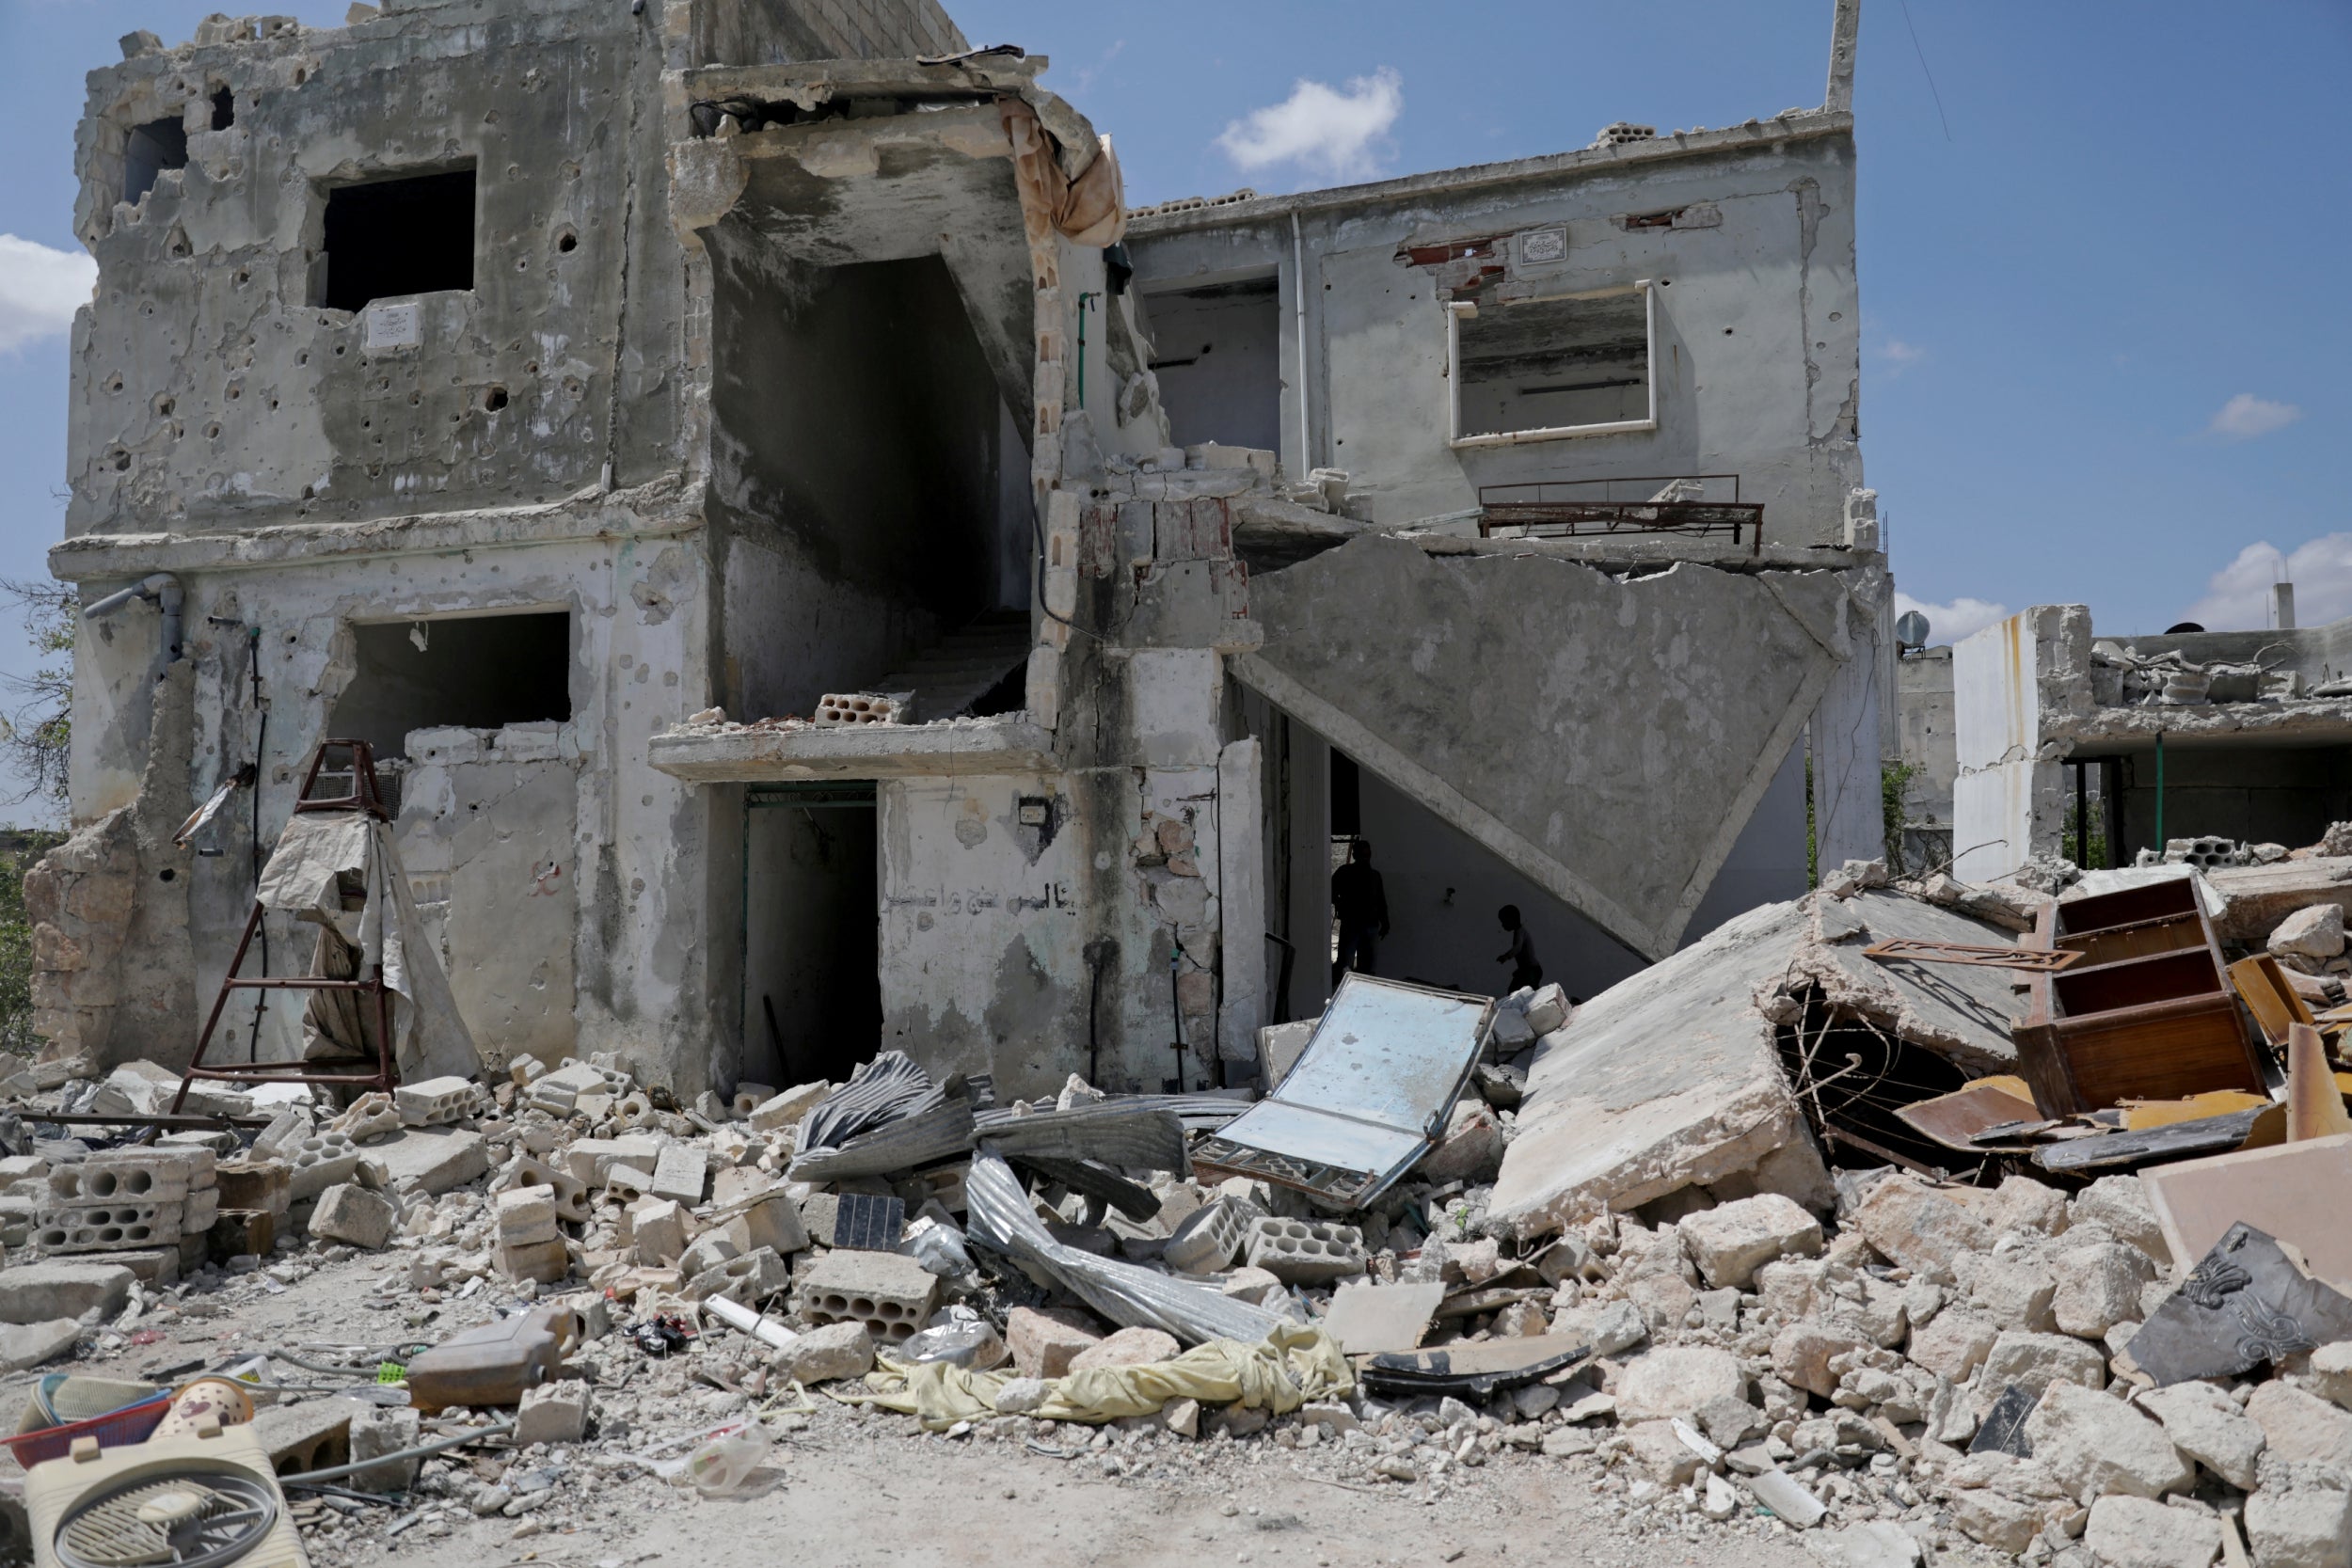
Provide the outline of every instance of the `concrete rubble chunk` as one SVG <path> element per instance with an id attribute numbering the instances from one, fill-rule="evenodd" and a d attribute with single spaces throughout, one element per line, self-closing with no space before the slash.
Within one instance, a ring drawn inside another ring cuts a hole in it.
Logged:
<path id="1" fill-rule="evenodd" d="M 1016 1369 L 1023 1377 L 1052 1379 L 1066 1375 L 1076 1357 L 1102 1341 L 1103 1337 L 1084 1315 L 1073 1309 L 1014 1307 L 1008 1317 L 1005 1339 Z"/>
<path id="2" fill-rule="evenodd" d="M 2098 1224 L 2118 1239 L 2140 1250 L 2160 1267 L 2169 1267 L 2172 1260 L 2157 1217 L 2138 1177 L 2130 1175 L 2102 1177 L 2074 1196 L 2070 1205 L 2071 1225 Z"/>
<path id="3" fill-rule="evenodd" d="M 387 1458 L 420 1446 L 421 1440 L 421 1414 L 413 1408 L 380 1406 L 355 1401 L 349 1435 L 353 1463 Z M 414 1486 L 422 1460 L 418 1456 L 370 1466 L 341 1483 L 360 1490 L 379 1492 L 406 1491 Z"/>
<path id="4" fill-rule="evenodd" d="M 1872 1520 L 1833 1530 L 1807 1534 L 1804 1543 L 1814 1558 L 1827 1568 L 1918 1568 L 1922 1554 L 1917 1539 L 1893 1521 Z"/>
<path id="5" fill-rule="evenodd" d="M 2152 1498 L 2190 1486 L 2192 1469 L 2156 1421 L 2118 1399 L 2067 1380 L 2051 1381 L 2025 1425 L 2035 1461 L 2043 1465 L 2083 1504 L 2113 1492 Z"/>
<path id="6" fill-rule="evenodd" d="M 1826 1508 L 1814 1494 L 1788 1471 L 1775 1467 L 1756 1475 L 1741 1475 L 1740 1481 L 1762 1505 L 1776 1516 L 1800 1530 L 1810 1529 L 1824 1518 Z"/>
<path id="7" fill-rule="evenodd" d="M 1995 1490 L 1983 1487 L 1954 1490 L 1946 1502 L 1955 1525 L 1969 1538 L 1995 1549 L 2014 1555 L 2025 1552 L 2043 1527 L 2042 1511 L 2033 1503 L 2011 1498 Z"/>
<path id="8" fill-rule="evenodd" d="M 1664 1418 L 1621 1425 L 1618 1434 L 1634 1465 L 1661 1485 L 1677 1486 L 1688 1484 L 1704 1466 L 1701 1457 L 1674 1432 L 1672 1422 Z"/>
<path id="9" fill-rule="evenodd" d="M 392 1202 L 378 1193 L 349 1184 L 341 1184 L 327 1188 L 321 1196 L 310 1222 L 310 1233 L 369 1251 L 380 1250 L 390 1237 L 399 1213 Z"/>
<path id="10" fill-rule="evenodd" d="M 38 1323 L 56 1319 L 76 1319 L 94 1310 L 102 1317 L 111 1317 L 121 1310 L 135 1277 L 129 1268 L 109 1262 L 53 1260 L 18 1264 L 0 1270 L 0 1322 L 22 1324 Z"/>
<path id="11" fill-rule="evenodd" d="M 2251 1494 L 2245 1503 L 2244 1521 L 2255 1568 L 2345 1568 L 2352 1563 L 2352 1491 L 2317 1487 L 2299 1487 L 2281 1492 L 2266 1489 Z"/>
<path id="12" fill-rule="evenodd" d="M 2312 1353 L 2309 1364 L 2311 1373 L 2322 1394 L 2341 1407 L 2352 1411 L 2352 1340 L 2339 1340 L 2320 1347 Z"/>
<path id="13" fill-rule="evenodd" d="M 2287 1461 L 2331 1464 L 2352 1469 L 2352 1413 L 2287 1383 L 2276 1380 L 2258 1385 L 2245 1405 L 2245 1415 L 2262 1431 L 2269 1452 Z"/>
<path id="14" fill-rule="evenodd" d="M 812 1323 L 852 1322 L 864 1323 L 879 1343 L 894 1343 L 912 1337 L 930 1316 L 940 1282 L 914 1259 L 897 1254 L 856 1250 L 835 1250 L 805 1265 L 795 1279 L 801 1314 Z"/>
<path id="15" fill-rule="evenodd" d="M 1978 1384 L 1979 1390 L 2023 1387 L 2028 1398 L 2038 1402 L 2047 1386 L 2063 1380 L 2091 1389 L 2104 1388 L 2106 1379 L 2106 1358 L 2100 1348 L 2063 1335 L 2005 1332 L 1998 1335 L 1986 1355 Z"/>
<path id="16" fill-rule="evenodd" d="M 2275 956 L 2329 959 L 2343 955 L 2346 944 L 2344 908 L 2335 902 L 2319 902 L 2290 914 L 2271 931 L 2265 945 Z"/>
<path id="17" fill-rule="evenodd" d="M 513 1442 L 518 1449 L 537 1444 L 564 1444 L 580 1442 L 585 1438 L 593 1406 L 590 1387 L 583 1382 L 566 1378 L 542 1384 L 525 1391 L 517 1408 Z"/>
<path id="18" fill-rule="evenodd" d="M 654 1171 L 650 1191 L 653 1196 L 673 1200 L 690 1208 L 703 1201 L 708 1180 L 708 1156 L 703 1149 L 683 1144 L 672 1144 L 661 1151 Z"/>
<path id="19" fill-rule="evenodd" d="M 2084 1541 L 2094 1560 L 2112 1568 L 2209 1568 L 2221 1550 L 2220 1520 L 2211 1512 L 2170 1506 L 2134 1496 L 2115 1495 L 2100 1497 L 2090 1505 Z"/>
<path id="20" fill-rule="evenodd" d="M 1989 1253 L 1996 1237 L 1975 1212 L 1946 1194 L 1908 1175 L 1895 1175 L 1881 1181 L 1864 1197 L 1852 1220 L 1874 1249 L 1890 1260 L 1946 1284 L 1955 1281 L 1954 1262 L 1967 1253 Z"/>
<path id="21" fill-rule="evenodd" d="M 2227 1392 L 2206 1382 L 2187 1381 L 2142 1393 L 2138 1402 L 2157 1418 L 2176 1448 L 2232 1485 L 2246 1491 L 2255 1489 L 2257 1462 L 2266 1442 L 2265 1431 Z"/>
<path id="22" fill-rule="evenodd" d="M 488 1174 L 491 1164 L 488 1142 L 477 1132 L 448 1126 L 411 1127 L 368 1147 L 368 1157 L 381 1163 L 394 1188 L 436 1196 L 469 1184 Z"/>
<path id="23" fill-rule="evenodd" d="M 1970 1301 L 2003 1329 L 2046 1334 L 2058 1326 L 2052 1308 L 2058 1284 L 2051 1269 L 2037 1259 L 2013 1254 L 1989 1256 L 1976 1261 L 1970 1285 Z"/>
<path id="24" fill-rule="evenodd" d="M 1760 1194 L 1685 1216 L 1678 1225 L 1691 1258 L 1709 1287 L 1748 1287 L 1758 1266 L 1783 1258 L 1808 1257 L 1820 1252 L 1823 1241 L 1820 1222 L 1794 1201 L 1778 1194 Z"/>
<path id="25" fill-rule="evenodd" d="M 1973 1310 L 1947 1308 L 1937 1313 L 1928 1324 L 1913 1331 L 1906 1353 L 1911 1360 L 1933 1373 L 1956 1383 L 1965 1382 L 1984 1361 L 2002 1331 L 1991 1318 Z"/>
<path id="26" fill-rule="evenodd" d="M 832 1093 L 832 1085 L 821 1081 L 798 1085 L 781 1092 L 755 1107 L 747 1118 L 754 1130 L 765 1132 L 780 1132 L 797 1125 L 808 1112 Z"/>
<path id="27" fill-rule="evenodd" d="M 2052 1304 L 2055 1325 L 2063 1333 L 2089 1339 L 2102 1338 L 2117 1323 L 2139 1321 L 2141 1292 L 2158 1275 L 2153 1263 L 2139 1248 L 2115 1241 L 2059 1250 L 2053 1261 L 2056 1290 Z"/>
<path id="28" fill-rule="evenodd" d="M 1183 1349 L 1174 1337 L 1152 1327 L 1124 1327 L 1080 1352 L 1070 1360 L 1069 1369 L 1072 1372 L 1145 1365 L 1173 1359 Z"/>
<path id="29" fill-rule="evenodd" d="M 1628 1363 L 1620 1373 L 1615 1391 L 1620 1420 L 1632 1422 L 1691 1416 L 1716 1400 L 1744 1402 L 1748 1385 L 1737 1356 L 1726 1351 L 1702 1347 L 1656 1348 Z"/>
<path id="30" fill-rule="evenodd" d="M 13 1373 L 39 1367 L 72 1350 L 82 1333 L 80 1323 L 68 1317 L 52 1320 L 0 1326 L 0 1374 Z"/>
<path id="31" fill-rule="evenodd" d="M 1788 1385 L 1826 1398 L 1837 1391 L 1840 1375 L 1830 1367 L 1833 1359 L 1873 1348 L 1867 1338 L 1835 1323 L 1806 1320 L 1788 1324 L 1774 1337 L 1771 1351 L 1773 1371 Z"/>
<path id="32" fill-rule="evenodd" d="M 862 1323 L 844 1322 L 827 1324 L 804 1332 L 771 1358 L 771 1368 L 785 1376 L 807 1385 L 863 1376 L 873 1368 L 876 1353 L 875 1339 Z"/>

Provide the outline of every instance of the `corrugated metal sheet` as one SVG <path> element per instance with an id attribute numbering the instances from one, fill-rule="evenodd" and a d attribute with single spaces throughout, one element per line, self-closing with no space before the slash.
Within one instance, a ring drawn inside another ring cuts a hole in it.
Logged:
<path id="1" fill-rule="evenodd" d="M 1346 975 L 1296 1064 L 1273 1093 L 1195 1148 L 1195 1166 L 1217 1175 L 1249 1175 L 1358 1208 L 1373 1200 L 1425 1154 L 1462 1091 L 1491 1027 L 1496 1003 L 1489 997 L 1446 991 L 1352 973 Z"/>

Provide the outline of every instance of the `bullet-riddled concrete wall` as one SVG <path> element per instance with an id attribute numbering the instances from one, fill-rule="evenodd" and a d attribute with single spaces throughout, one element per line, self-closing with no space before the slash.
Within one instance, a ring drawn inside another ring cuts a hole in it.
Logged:
<path id="1" fill-rule="evenodd" d="M 1766 539 L 1803 546 L 1843 542 L 1845 497 L 1864 482 L 1857 436 L 1859 357 L 1851 117 L 1828 111 L 1787 114 L 1768 122 L 1359 186 L 1139 216 L 1130 241 L 1148 304 L 1191 291 L 1269 275 L 1279 277 L 1281 450 L 1286 472 L 1328 466 L 1348 471 L 1351 513 L 1386 523 L 1438 516 L 1477 505 L 1481 485 L 1623 476 L 1738 474 L 1740 500 L 1763 504 Z M 1553 299 L 1646 281 L 1652 283 L 1657 429 L 1473 450 L 1449 446 L 1448 301 L 1477 298 L 1486 317 L 1507 317 L 1514 300 Z M 1585 499 L 1646 499 L 1632 486 Z M 1159 351 L 1191 353 L 1190 339 Z"/>

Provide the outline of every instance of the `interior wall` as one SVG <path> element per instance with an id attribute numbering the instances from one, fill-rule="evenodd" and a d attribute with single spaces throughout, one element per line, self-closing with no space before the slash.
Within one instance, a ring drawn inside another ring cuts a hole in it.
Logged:
<path id="1" fill-rule="evenodd" d="M 1456 323 L 1462 434 L 1466 436 L 1569 427 L 1645 419 L 1650 414 L 1646 298 L 1634 293 L 1592 299 L 1484 303 L 1478 314 Z"/>
<path id="2" fill-rule="evenodd" d="M 405 755 L 405 737 L 413 731 L 443 727 L 494 729 L 509 724 L 572 719 L 570 613 L 561 611 L 358 624 L 350 627 L 358 669 L 331 709 L 326 732 L 335 737 L 367 740 L 379 759 Z"/>
<path id="3" fill-rule="evenodd" d="M 2207 748 L 2175 745 L 2167 749 L 2164 766 L 2164 835 L 2167 839 L 2212 835 L 2251 843 L 2276 843 L 2292 847 L 2315 843 L 2332 821 L 2352 819 L 2352 747 L 2251 748 L 2235 746 Z M 2156 827 L 2156 762 L 2153 752 L 2120 758 L 2125 854 L 2158 845 Z"/>
<path id="4" fill-rule="evenodd" d="M 1804 752 L 1802 743 L 1791 747 L 1686 927 L 1680 944 L 1686 948 L 1735 916 L 1761 905 L 1798 898 L 1808 890 Z"/>
<path id="5" fill-rule="evenodd" d="M 1152 364 L 1174 442 L 1180 446 L 1208 442 L 1279 451 L 1281 435 L 1280 312 L 1278 278 L 1271 276 L 1185 291 L 1153 293 L 1147 302 L 1155 351 Z"/>
<path id="6" fill-rule="evenodd" d="M 742 1077 L 782 1087 L 823 1078 L 837 1081 L 876 1053 L 882 1022 L 878 965 L 879 895 L 876 808 L 866 805 L 757 805 L 747 811 Z"/>
<path id="7" fill-rule="evenodd" d="M 714 250 L 714 467 L 718 509 L 740 531 L 786 558 L 777 570 L 810 590 L 792 598 L 803 614 L 830 603 L 844 620 L 890 626 L 852 680 L 784 680 L 771 698 L 776 711 L 808 713 L 821 691 L 875 681 L 915 647 L 991 609 L 1027 605 L 1025 564 L 1032 528 L 1025 499 L 1026 451 L 1008 439 L 1003 400 L 946 264 L 936 255 L 824 268 L 767 255 L 753 265 Z M 756 624 L 729 626 L 737 646 L 779 634 L 747 606 Z M 1023 476 L 1022 505 L 1009 510 L 1008 462 Z"/>

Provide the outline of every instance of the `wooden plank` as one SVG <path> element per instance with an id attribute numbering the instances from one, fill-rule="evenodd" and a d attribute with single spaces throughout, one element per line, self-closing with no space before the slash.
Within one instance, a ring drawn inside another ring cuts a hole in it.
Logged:
<path id="1" fill-rule="evenodd" d="M 2082 955 L 2070 951 L 2054 952 L 2019 947 L 1939 942 L 1898 937 L 1865 947 L 1864 956 L 1883 962 L 1898 960 L 2010 969 L 2035 973 L 2057 972 L 2076 963 Z"/>

